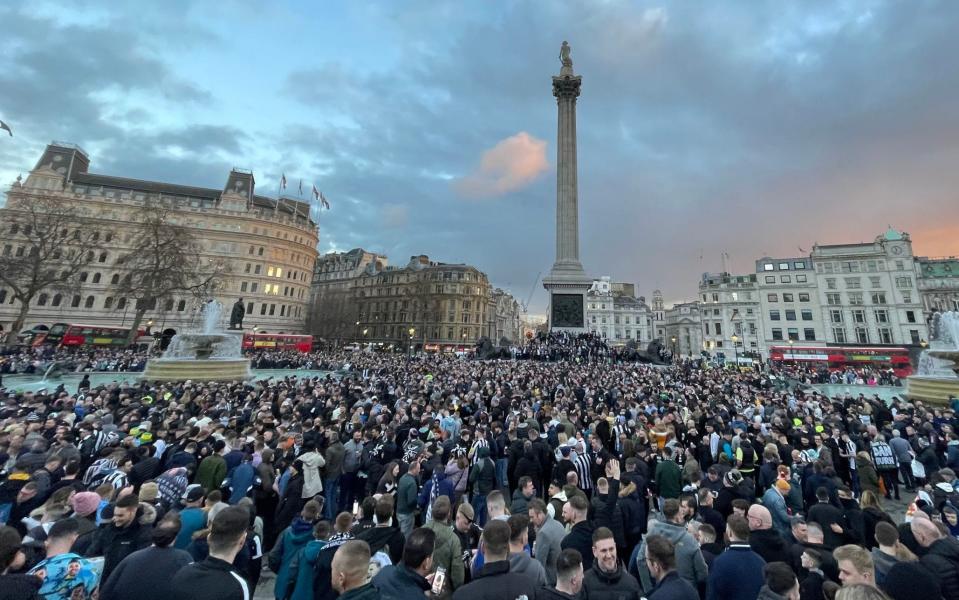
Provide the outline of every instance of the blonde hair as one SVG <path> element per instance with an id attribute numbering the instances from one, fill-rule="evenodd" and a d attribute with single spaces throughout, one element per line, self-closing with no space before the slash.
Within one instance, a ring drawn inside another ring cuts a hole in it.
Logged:
<path id="1" fill-rule="evenodd" d="M 862 584 L 856 584 L 844 586 L 836 593 L 836 600 L 890 600 L 889 596 L 884 593 L 872 585 Z"/>

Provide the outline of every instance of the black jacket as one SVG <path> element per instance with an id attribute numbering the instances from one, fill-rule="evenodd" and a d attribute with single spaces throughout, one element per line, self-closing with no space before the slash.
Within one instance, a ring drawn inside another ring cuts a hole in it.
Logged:
<path id="1" fill-rule="evenodd" d="M 959 541 L 950 537 L 945 537 L 934 542 L 920 560 L 921 564 L 939 577 L 940 586 L 943 596 L 947 600 L 959 600 Z"/>
<path id="2" fill-rule="evenodd" d="M 587 571 L 584 576 L 581 596 L 581 600 L 638 600 L 641 595 L 639 583 L 634 577 L 623 569 L 622 565 L 618 563 L 616 572 L 609 574 L 605 573 L 595 566 Z"/>
<path id="3" fill-rule="evenodd" d="M 136 598 L 136 600 L 168 600 L 173 594 L 171 576 L 193 561 L 190 554 L 183 550 L 179 550 L 171 547 L 161 548 L 151 546 L 133 553 L 123 559 L 108 578 L 104 580 L 100 587 L 100 600 L 124 600 L 128 598 Z"/>
<path id="4" fill-rule="evenodd" d="M 33 575 L 17 574 L 15 575 L 4 575 L 0 576 L 0 600 L 43 600 L 38 591 L 42 582 L 39 578 Z"/>
<path id="5" fill-rule="evenodd" d="M 699 595 L 695 588 L 687 581 L 678 575 L 677 571 L 674 570 L 667 573 L 657 584 L 648 596 L 648 600 L 699 600 Z"/>
<path id="6" fill-rule="evenodd" d="M 593 563 L 592 544 L 592 536 L 594 531 L 594 527 L 589 520 L 585 520 L 572 526 L 571 531 L 561 540 L 561 547 L 563 550 L 571 548 L 579 551 L 582 557 L 584 570 L 591 568 Z"/>
<path id="7" fill-rule="evenodd" d="M 172 578 L 173 595 L 169 597 L 179 600 L 247 600 L 253 597 L 245 579 L 233 569 L 232 565 L 222 560 L 212 557 L 207 557 L 203 562 L 191 564 L 179 570 Z"/>
<path id="8" fill-rule="evenodd" d="M 472 582 L 461 587 L 454 591 L 452 600 L 513 600 L 523 595 L 530 599 L 536 597 L 537 586 L 535 581 L 529 576 L 510 572 L 510 564 L 508 560 L 502 560 L 485 564 L 479 574 Z"/>
<path id="9" fill-rule="evenodd" d="M 97 530 L 90 545 L 86 550 L 86 556 L 90 557 L 99 556 L 104 556 L 104 565 L 101 580 L 105 581 L 124 558 L 139 550 L 149 547 L 152 542 L 151 538 L 152 526 L 140 524 L 138 516 L 130 525 L 124 528 L 118 528 L 111 522 Z"/>
<path id="10" fill-rule="evenodd" d="M 536 593 L 535 600 L 578 600 L 579 596 L 571 596 L 552 587 L 545 587 L 545 586 L 538 589 Z"/>
<path id="11" fill-rule="evenodd" d="M 390 557 L 392 564 L 399 564 L 402 558 L 405 539 L 399 527 L 394 525 L 387 527 L 374 527 L 361 531 L 356 535 L 356 539 L 365 541 L 370 545 L 371 555 L 379 551 L 385 551 Z"/>
<path id="12" fill-rule="evenodd" d="M 790 563 L 790 557 L 787 545 L 782 536 L 774 529 L 766 529 L 750 531 L 749 542 L 751 549 L 764 559 L 767 563 L 779 561 Z"/>

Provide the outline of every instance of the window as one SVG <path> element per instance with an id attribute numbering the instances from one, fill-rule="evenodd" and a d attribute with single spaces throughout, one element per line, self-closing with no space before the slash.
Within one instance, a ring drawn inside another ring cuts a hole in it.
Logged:
<path id="1" fill-rule="evenodd" d="M 258 256 L 263 256 L 264 254 L 264 247 L 259 247 L 258 252 Z"/>
<path id="2" fill-rule="evenodd" d="M 879 288 L 880 286 L 880 277 L 876 276 L 871 276 L 869 277 L 870 283 L 870 287 L 873 288 Z"/>
<path id="3" fill-rule="evenodd" d="M 100 283 L 101 279 L 101 272 L 100 274 L 99 272 L 94 274 L 92 279 L 92 283 L 96 284 Z"/>
<path id="4" fill-rule="evenodd" d="M 47 304 L 48 300 L 48 294 L 42 292 L 39 296 L 37 303 L 40 306 L 44 306 Z M 0 300 L 1 303 L 3 301 L 1 300 Z M 5 291 L 4 289 L 4 293 L 5 295 Z"/>
<path id="5" fill-rule="evenodd" d="M 793 264 L 793 268 L 796 270 L 804 270 L 805 268 L 805 263 L 802 261 L 795 261 Z"/>
<path id="6" fill-rule="evenodd" d="M 807 281 L 807 276 L 803 274 L 800 274 L 796 275 L 796 282 L 799 283 L 806 283 Z"/>
<path id="7" fill-rule="evenodd" d="M 778 310 L 770 310 L 769 312 L 770 318 L 770 320 L 775 321 L 779 321 L 780 319 L 780 311 Z"/>
<path id="8" fill-rule="evenodd" d="M 843 324 L 843 314 L 842 310 L 838 309 L 833 309 L 829 311 L 830 313 L 830 321 L 835 324 Z"/>
<path id="9" fill-rule="evenodd" d="M 800 293 L 798 294 L 799 302 L 809 302 L 810 300 L 810 295 L 807 293 Z"/>
<path id="10" fill-rule="evenodd" d="M 765 276 L 765 283 L 770 284 L 774 284 L 776 280 L 775 281 L 775 276 L 769 275 L 770 276 Z"/>
<path id="11" fill-rule="evenodd" d="M 260 314 L 261 316 L 266 314 L 267 306 L 264 302 L 262 305 L 261 303 Z M 375 327 L 374 329 L 374 336 L 375 334 Z"/>
<path id="12" fill-rule="evenodd" d="M 95 296 L 91 295 L 86 298 L 84 305 L 85 308 L 89 309 L 93 308 L 95 300 Z"/>
<path id="13" fill-rule="evenodd" d="M 787 321 L 795 321 L 796 319 L 796 311 L 794 310 L 786 310 L 785 312 L 785 316 Z"/>
<path id="14" fill-rule="evenodd" d="M 886 344 L 893 344 L 891 329 L 884 327 L 879 329 L 879 338 L 881 343 Z"/>
<path id="15" fill-rule="evenodd" d="M 275 313 L 276 305 L 274 304 L 270 304 L 269 310 L 268 312 L 269 316 L 273 316 Z"/>
<path id="16" fill-rule="evenodd" d="M 896 260 L 895 262 L 895 266 L 896 270 L 904 270 L 904 261 L 900 260 Z"/>
<path id="17" fill-rule="evenodd" d="M 827 301 L 827 305 L 841 305 L 840 297 L 840 293 L 826 293 Z"/>
<path id="18" fill-rule="evenodd" d="M 896 287 L 901 289 L 906 288 L 912 288 L 912 278 L 907 276 L 908 277 L 896 277 L 895 280 Z"/>
<path id="19" fill-rule="evenodd" d="M 840 263 L 840 268 L 842 273 L 856 273 L 860 272 L 860 265 L 858 261 L 846 261 Z"/>
<path id="20" fill-rule="evenodd" d="M 780 278 L 781 283 L 791 283 L 791 277 L 788 275 L 781 275 Z"/>
<path id="21" fill-rule="evenodd" d="M 175 309 L 179 312 L 181 312 L 185 311 L 186 305 L 186 301 L 184 300 L 180 300 L 177 304 L 177 309 Z"/>
<path id="22" fill-rule="evenodd" d="M 262 265 L 258 264 L 254 266 L 254 274 L 258 274 L 257 275 L 261 274 L 261 269 Z"/>
<path id="23" fill-rule="evenodd" d="M 714 303 L 717 303 L 719 301 L 719 297 L 718 293 L 713 293 L 712 295 L 712 299 Z"/>
<path id="24" fill-rule="evenodd" d="M 254 253 L 254 246 L 251 245 L 249 248 L 248 254 L 251 255 L 255 254 Z"/>
<path id="25" fill-rule="evenodd" d="M 62 295 L 58 293 L 59 294 L 55 294 L 51 303 L 53 307 L 57 307 L 61 305 L 62 299 Z M 4 289 L 1 293 L 5 296 L 5 291 Z M 0 302 L 4 301 L 0 298 Z"/>
<path id="26" fill-rule="evenodd" d="M 886 295 L 882 291 L 877 293 L 873 293 L 871 297 L 873 304 L 881 305 L 886 304 Z"/>
<path id="27" fill-rule="evenodd" d="M 861 289 L 861 282 L 860 278 L 856 277 L 849 277 L 844 280 L 847 289 Z"/>
<path id="28" fill-rule="evenodd" d="M 902 291 L 902 295 L 903 303 L 908 304 L 912 303 L 911 296 L 911 292 Z M 959 306 L 957 308 L 953 310 L 959 310 Z"/>
<path id="29" fill-rule="evenodd" d="M 749 322 L 749 331 L 750 335 L 756 335 L 756 324 L 753 322 Z"/>
<path id="30" fill-rule="evenodd" d="M 98 262 L 101 263 L 105 263 L 109 254 L 105 251 L 104 251 L 102 252 L 101 252 L 98 258 Z"/>
<path id="31" fill-rule="evenodd" d="M 174 299 L 170 298 L 169 298 L 165 301 L 164 306 L 164 311 L 168 312 L 173 310 L 174 308 Z"/>
<path id="32" fill-rule="evenodd" d="M 780 328 L 773 328 L 771 331 L 773 340 L 783 340 L 783 336 L 782 329 Z"/>
<path id="33" fill-rule="evenodd" d="M 87 282 L 88 278 L 88 273 L 86 272 L 81 272 L 79 275 L 79 281 L 82 283 Z"/>
<path id="34" fill-rule="evenodd" d="M 253 313 L 254 303 L 252 302 L 250 302 L 247 304 L 246 313 L 251 314 Z"/>
<path id="35" fill-rule="evenodd" d="M 790 266 L 788 262 L 780 262 L 778 265 L 779 270 L 789 270 Z"/>
<path id="36" fill-rule="evenodd" d="M 115 285 L 119 284 L 120 279 L 120 275 L 118 274 L 114 274 L 111 279 L 111 285 Z"/>
<path id="37" fill-rule="evenodd" d="M 813 341 L 816 339 L 815 332 L 815 328 L 804 328 L 803 333 L 803 339 L 809 341 Z"/>
<path id="38" fill-rule="evenodd" d="M 246 263 L 244 273 L 249 274 L 251 271 L 251 267 L 252 267 L 251 263 Z"/>
<path id="39" fill-rule="evenodd" d="M 124 310 L 126 307 L 127 302 L 126 298 L 119 298 L 118 302 L 117 303 L 117 310 Z"/>
<path id="40" fill-rule="evenodd" d="M 722 335 L 722 332 L 721 323 L 717 322 L 714 325 L 715 334 L 718 335 Z"/>
<path id="41" fill-rule="evenodd" d="M 813 315 L 812 310 L 808 309 L 802 309 L 801 312 L 801 319 L 804 321 L 812 321 L 813 319 Z"/>
<path id="42" fill-rule="evenodd" d="M 915 312 L 910 310 L 911 311 L 906 311 L 907 322 L 910 323 L 916 323 L 916 319 Z"/>
<path id="43" fill-rule="evenodd" d="M 775 266 L 771 263 L 764 263 L 763 268 L 764 271 L 773 271 Z"/>
<path id="44" fill-rule="evenodd" d="M 81 301 L 81 296 L 77 295 L 74 295 L 71 302 L 71 307 L 76 308 L 80 307 Z"/>
<path id="45" fill-rule="evenodd" d="M 774 293 L 771 293 L 767 295 L 767 301 L 773 303 L 778 302 L 778 294 Z"/>
<path id="46" fill-rule="evenodd" d="M 869 341 L 868 330 L 864 327 L 856 327 L 855 331 L 857 343 L 862 344 L 866 344 L 870 343 Z"/>
<path id="47" fill-rule="evenodd" d="M 875 318 L 877 323 L 888 323 L 889 321 L 888 315 L 888 311 L 884 309 L 878 309 L 874 311 Z"/>
<path id="48" fill-rule="evenodd" d="M 912 329 L 914 330 L 910 330 L 910 336 L 912 344 L 920 344 L 921 340 L 920 339 L 919 332 L 920 331 Z"/>
<path id="49" fill-rule="evenodd" d="M 833 329 L 833 336 L 836 343 L 846 343 L 847 341 L 845 329 L 837 327 Z"/>
<path id="50" fill-rule="evenodd" d="M 849 295 L 849 303 L 852 305 L 863 305 L 863 293 L 859 292 L 850 292 Z"/>
<path id="51" fill-rule="evenodd" d="M 865 310 L 861 309 L 854 309 L 852 312 L 853 322 L 859 324 L 863 324 L 866 322 L 865 315 Z"/>
<path id="52" fill-rule="evenodd" d="M 790 303 L 794 301 L 794 295 L 791 293 L 783 293 L 783 302 L 790 302 Z"/>
<path id="53" fill-rule="evenodd" d="M 836 280 L 835 278 L 826 278 L 826 282 L 827 288 L 828 289 L 832 290 L 837 289 Z"/>

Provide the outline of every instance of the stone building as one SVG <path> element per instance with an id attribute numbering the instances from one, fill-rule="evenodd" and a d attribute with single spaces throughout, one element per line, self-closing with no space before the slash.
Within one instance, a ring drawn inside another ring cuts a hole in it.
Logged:
<path id="1" fill-rule="evenodd" d="M 825 327 L 826 342 L 834 344 L 893 345 L 918 345 L 923 340 L 928 340 L 928 329 L 925 323 L 910 235 L 890 228 L 887 232 L 876 237 L 872 243 L 825 245 L 816 244 L 811 252 L 824 319 L 828 317 Z"/>
<path id="2" fill-rule="evenodd" d="M 470 349 L 480 337 L 490 335 L 494 323 L 491 307 L 491 287 L 485 274 L 470 265 L 432 262 L 426 255 L 412 256 L 404 267 L 387 266 L 378 270 L 372 262 L 354 284 L 354 300 L 357 305 L 358 339 L 365 343 L 406 346 L 412 343 L 414 348 L 435 351 L 458 349 Z"/>
<path id="3" fill-rule="evenodd" d="M 521 319 L 522 315 L 520 304 L 511 294 L 497 287 L 492 293 L 491 303 L 493 323 L 489 337 L 496 344 L 505 339 L 513 344 L 518 343 L 522 340 L 523 334 Z"/>
<path id="4" fill-rule="evenodd" d="M 589 331 L 596 333 L 613 343 L 625 343 L 634 340 L 642 349 L 652 338 L 652 317 L 644 298 L 637 298 L 633 296 L 635 288 L 632 284 L 614 283 L 608 275 L 594 281 L 587 295 L 587 305 L 586 320 Z"/>
<path id="5" fill-rule="evenodd" d="M 917 282 L 925 318 L 928 319 L 934 311 L 959 311 L 959 258 L 955 257 L 938 258 L 916 257 L 915 262 Z"/>
<path id="6" fill-rule="evenodd" d="M 759 331 L 760 313 L 757 279 L 756 274 L 732 275 L 727 272 L 719 273 L 703 273 L 699 285 L 701 304 L 700 308 L 703 336 L 703 348 L 711 353 L 720 353 L 729 358 L 738 346 L 740 355 L 745 352 L 759 351 L 761 340 Z M 734 345 L 733 334 L 737 338 Z"/>
<path id="7" fill-rule="evenodd" d="M 759 350 L 765 354 L 771 346 L 788 344 L 791 340 L 805 346 L 824 346 L 826 342 L 826 328 L 820 303 L 816 277 L 811 258 L 807 257 L 777 258 L 764 257 L 756 261 L 755 269 L 759 291 L 760 313 Z"/>
<path id="8" fill-rule="evenodd" d="M 703 334 L 701 313 L 699 301 L 674 304 L 664 312 L 664 346 L 678 356 L 698 358 L 703 348 Z"/>
<path id="9" fill-rule="evenodd" d="M 652 308 L 651 312 L 652 320 L 652 337 L 659 340 L 665 346 L 667 337 L 665 328 L 666 320 L 665 310 L 662 292 L 658 289 L 653 291 L 652 298 Z"/>
<path id="10" fill-rule="evenodd" d="M 244 328 L 273 332 L 303 332 L 310 299 L 310 284 L 317 253 L 318 231 L 308 204 L 287 198 L 275 199 L 256 194 L 253 172 L 235 169 L 229 173 L 222 190 L 90 173 L 90 157 L 75 144 L 51 143 L 23 182 L 18 181 L 8 190 L 6 206 L 0 210 L 0 246 L 16 253 L 20 238 L 5 224 L 16 211 L 43 197 L 56 198 L 76 204 L 81 214 L 105 232 L 108 242 L 96 261 L 80 274 L 80 287 L 67 295 L 51 290 L 37 295 L 24 328 L 66 322 L 106 326 L 129 325 L 135 308 L 126 298 L 118 297 L 113 288 L 126 271 L 117 259 L 129 250 L 137 213 L 151 203 L 163 203 L 173 209 L 171 221 L 192 231 L 202 247 L 202 259 L 224 261 L 231 269 L 215 297 L 228 308 L 242 297 L 246 308 Z M 168 300 L 146 314 L 156 329 L 170 333 L 190 325 L 196 321 L 200 300 L 185 296 Z M 7 290 L 0 289 L 0 323 L 8 328 L 20 310 Z"/>
<path id="11" fill-rule="evenodd" d="M 365 271 L 379 272 L 387 267 L 388 261 L 386 256 L 366 251 L 360 247 L 346 252 L 335 252 L 322 255 L 316 260 L 313 276 L 310 308 L 307 324 L 308 331 L 318 337 L 331 342 L 356 339 L 360 332 L 358 325 L 358 304 L 354 301 L 355 292 L 354 287 L 356 282 Z"/>

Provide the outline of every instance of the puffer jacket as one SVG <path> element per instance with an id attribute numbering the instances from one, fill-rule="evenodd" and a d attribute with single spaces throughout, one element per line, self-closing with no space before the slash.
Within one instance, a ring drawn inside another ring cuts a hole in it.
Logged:
<path id="1" fill-rule="evenodd" d="M 635 578 L 624 569 L 621 564 L 617 564 L 617 570 L 612 573 L 604 573 L 594 562 L 594 567 L 588 570 L 584 575 L 581 596 L 584 600 L 618 600 L 622 598 L 636 598 L 641 595 L 639 584 Z"/>
<path id="2" fill-rule="evenodd" d="M 660 520 L 652 520 L 649 524 L 647 536 L 654 535 L 662 535 L 675 545 L 676 569 L 680 576 L 698 589 L 698 585 L 705 582 L 707 577 L 707 567 L 698 543 L 686 530 L 684 526 Z M 640 583 L 644 593 L 649 593 L 655 585 L 653 580 L 649 573 L 645 560 L 637 560 L 637 571 L 640 575 Z M 636 556 L 645 557 L 645 537 Z"/>
<path id="3" fill-rule="evenodd" d="M 950 537 L 945 537 L 934 542 L 920 559 L 921 564 L 926 567 L 933 573 L 938 574 L 941 590 L 944 598 L 948 600 L 959 599 L 959 541 Z"/>
<path id="4" fill-rule="evenodd" d="M 432 557 L 434 567 L 444 567 L 447 571 L 447 581 L 444 592 L 448 592 L 463 585 L 465 576 L 465 567 L 462 558 L 462 551 L 460 539 L 449 525 L 432 520 L 424 526 L 436 532 L 436 540 Z"/>
<path id="5" fill-rule="evenodd" d="M 301 498 L 311 498 L 323 491 L 323 484 L 320 469 L 326 464 L 323 455 L 317 451 L 313 451 L 302 454 L 298 458 L 304 465 L 303 471 L 304 483 Z"/>

